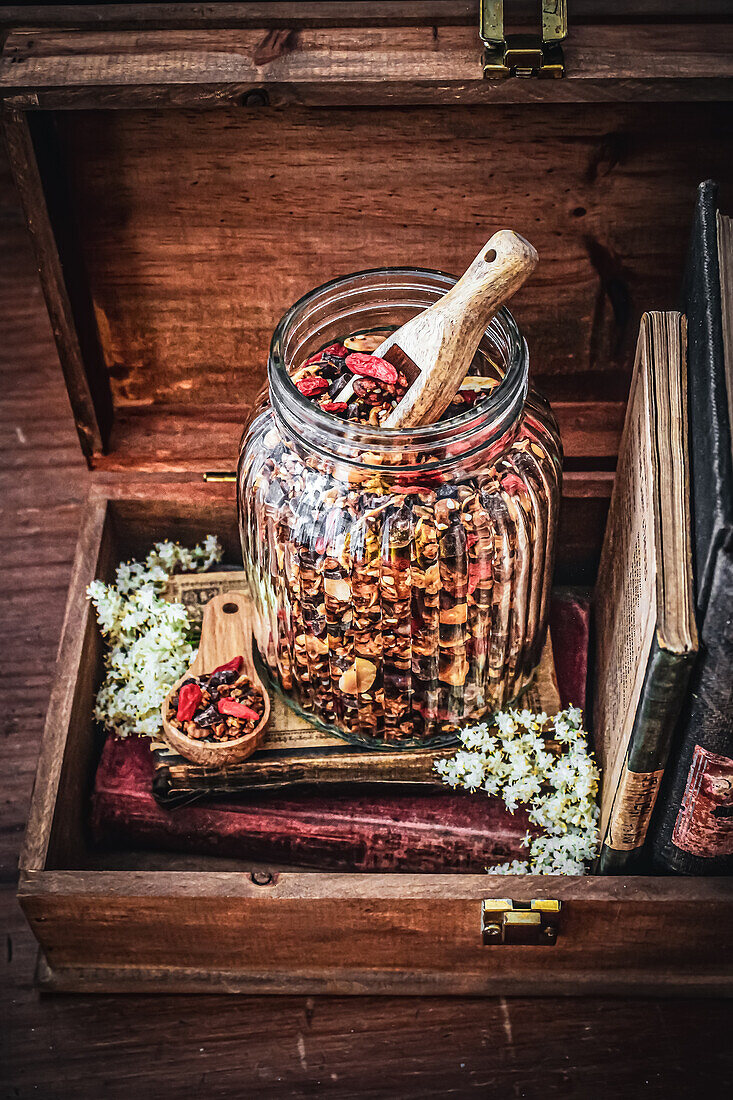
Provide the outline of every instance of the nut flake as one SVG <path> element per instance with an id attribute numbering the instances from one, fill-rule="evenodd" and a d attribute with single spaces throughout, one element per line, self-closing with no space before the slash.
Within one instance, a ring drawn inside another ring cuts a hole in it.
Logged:
<path id="1" fill-rule="evenodd" d="M 385 338 L 384 333 L 364 333 L 354 335 L 349 337 L 344 340 L 344 344 L 347 350 L 371 354 L 378 348 Z"/>
<path id="2" fill-rule="evenodd" d="M 363 658 L 357 658 L 353 665 L 342 674 L 339 680 L 339 688 L 344 694 L 357 695 L 368 691 L 374 683 L 377 671 L 376 666 L 370 661 Z"/>

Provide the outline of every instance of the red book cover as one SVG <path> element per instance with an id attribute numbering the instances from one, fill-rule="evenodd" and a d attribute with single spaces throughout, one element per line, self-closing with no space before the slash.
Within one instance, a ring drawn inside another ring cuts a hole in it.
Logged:
<path id="1" fill-rule="evenodd" d="M 463 792 L 419 793 L 354 790 L 337 794 L 306 791 L 259 794 L 240 801 L 199 802 L 174 808 L 159 807 L 152 794 L 153 763 L 147 739 L 108 737 L 104 746 L 92 797 L 91 829 L 95 843 L 104 846 L 119 844 L 239 858 L 275 861 L 338 870 L 435 872 L 482 871 L 489 865 L 525 857 L 522 839 L 530 826 L 523 809 L 510 814 L 499 799 Z M 589 612 L 587 602 L 572 596 L 553 601 L 551 627 L 556 656 L 558 684 L 563 704 L 584 704 Z"/>
<path id="2" fill-rule="evenodd" d="M 522 856 L 521 840 L 530 825 L 524 812 L 508 814 L 501 801 L 467 793 L 403 794 L 363 793 L 357 789 L 336 795 L 307 791 L 262 794 L 236 802 L 200 802 L 171 809 L 159 806 L 151 793 L 153 766 L 147 739 L 110 736 L 105 743 L 92 799 L 92 832 L 98 844 L 131 843 L 145 847 L 315 866 L 337 870 L 436 872 L 440 871 L 483 870 L 488 862 L 501 862 Z"/>

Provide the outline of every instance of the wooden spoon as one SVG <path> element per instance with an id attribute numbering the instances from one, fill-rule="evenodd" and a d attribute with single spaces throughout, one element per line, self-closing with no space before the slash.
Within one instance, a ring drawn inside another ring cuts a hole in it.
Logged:
<path id="1" fill-rule="evenodd" d="M 199 765 L 214 767 L 240 762 L 250 756 L 261 743 L 270 713 L 270 701 L 268 693 L 257 673 L 252 656 L 252 636 L 251 607 L 247 596 L 237 593 L 225 593 L 211 599 L 204 608 L 201 638 L 197 655 L 186 674 L 175 684 L 162 704 L 163 735 L 166 741 L 176 752 Z M 219 742 L 192 739 L 172 725 L 168 719 L 170 701 L 182 683 L 189 677 L 201 676 L 228 662 L 239 655 L 243 657 L 242 672 L 246 673 L 254 687 L 261 691 L 264 702 L 264 715 L 254 730 L 237 739 Z"/>
<path id="2" fill-rule="evenodd" d="M 538 254 L 532 245 L 513 231 L 501 230 L 492 236 L 458 282 L 433 305 L 417 315 L 383 341 L 372 354 L 389 362 L 408 377 L 409 389 L 381 425 L 386 428 L 408 428 L 436 421 L 450 404 L 462 383 L 490 320 L 526 280 L 538 263 Z M 338 401 L 348 401 L 354 388 L 351 381 L 338 395 Z"/>

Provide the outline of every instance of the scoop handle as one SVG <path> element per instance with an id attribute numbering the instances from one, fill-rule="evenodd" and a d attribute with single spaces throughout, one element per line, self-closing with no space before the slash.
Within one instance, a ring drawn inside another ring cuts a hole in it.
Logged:
<path id="1" fill-rule="evenodd" d="M 500 230 L 490 238 L 458 281 L 433 308 L 441 312 L 446 323 L 446 335 L 451 327 L 453 338 L 457 336 L 456 329 L 460 330 L 461 338 L 468 339 L 476 335 L 476 342 L 498 309 L 512 296 L 527 279 L 537 265 L 539 258 L 536 249 L 520 235 L 510 230 Z"/>
<path id="2" fill-rule="evenodd" d="M 201 634 L 197 655 L 189 671 L 195 675 L 202 675 L 238 656 L 242 656 L 245 670 L 251 675 L 255 670 L 251 647 L 252 629 L 252 611 L 248 597 L 242 593 L 231 592 L 218 595 L 209 600 L 204 609 Z"/>
<path id="3" fill-rule="evenodd" d="M 436 421 L 450 404 L 468 371 L 483 334 L 491 319 L 525 281 L 538 263 L 538 254 L 532 245 L 512 230 L 500 230 L 488 240 L 461 278 L 444 296 L 422 313 L 417 315 L 391 336 L 377 349 L 376 355 L 389 358 L 393 345 L 418 367 L 418 372 L 401 401 L 397 403 L 383 424 L 388 428 L 408 428 Z"/>

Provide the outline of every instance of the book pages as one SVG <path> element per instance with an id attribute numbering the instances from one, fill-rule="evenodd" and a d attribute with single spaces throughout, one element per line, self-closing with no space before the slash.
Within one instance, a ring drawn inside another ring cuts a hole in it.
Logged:
<path id="1" fill-rule="evenodd" d="M 603 771 L 601 807 L 601 836 L 605 834 L 639 703 L 657 619 L 656 557 L 651 440 L 649 374 L 650 340 L 647 315 L 642 320 L 620 452 L 596 588 L 597 649 L 593 719 L 596 751 Z"/>

